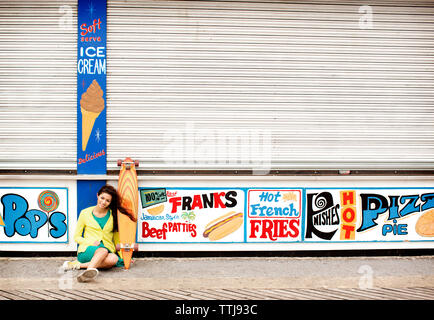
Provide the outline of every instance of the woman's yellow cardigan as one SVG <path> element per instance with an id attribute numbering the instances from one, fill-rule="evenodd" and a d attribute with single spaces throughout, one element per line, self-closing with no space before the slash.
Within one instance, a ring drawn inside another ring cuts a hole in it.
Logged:
<path id="1" fill-rule="evenodd" d="M 74 236 L 74 241 L 78 243 L 79 245 L 77 252 L 84 252 L 88 246 L 94 246 L 96 241 L 102 241 L 104 246 L 111 252 L 115 252 L 116 248 L 115 244 L 119 242 L 119 232 L 113 232 L 113 216 L 110 210 L 109 211 L 110 216 L 108 220 L 103 229 L 102 230 L 98 222 L 94 218 L 92 213 L 95 207 L 94 206 L 81 210 L 77 223 L 76 230 Z"/>

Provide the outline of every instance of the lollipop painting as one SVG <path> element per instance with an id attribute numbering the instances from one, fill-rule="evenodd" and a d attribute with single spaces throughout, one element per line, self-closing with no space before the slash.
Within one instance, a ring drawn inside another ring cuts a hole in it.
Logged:
<path id="1" fill-rule="evenodd" d="M 41 192 L 38 197 L 38 205 L 43 212 L 49 213 L 54 211 L 58 208 L 59 204 L 59 199 L 58 195 L 53 191 L 48 190 Z"/>

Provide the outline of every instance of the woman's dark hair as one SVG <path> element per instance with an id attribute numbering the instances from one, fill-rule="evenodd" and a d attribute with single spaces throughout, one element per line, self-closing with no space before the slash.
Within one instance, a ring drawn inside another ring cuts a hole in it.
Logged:
<path id="1" fill-rule="evenodd" d="M 127 216 L 133 221 L 137 221 L 132 212 L 122 206 L 122 200 L 118 193 L 114 187 L 110 185 L 105 185 L 97 192 L 98 196 L 103 193 L 107 193 L 107 194 L 111 195 L 112 199 L 110 204 L 109 207 L 111 209 L 113 218 L 113 231 L 117 231 L 118 229 L 118 221 L 117 217 L 118 211 Z"/>

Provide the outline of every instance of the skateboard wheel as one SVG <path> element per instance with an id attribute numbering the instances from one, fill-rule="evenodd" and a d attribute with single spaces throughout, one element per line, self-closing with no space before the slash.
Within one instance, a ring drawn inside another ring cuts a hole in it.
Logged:
<path id="1" fill-rule="evenodd" d="M 134 163 L 135 167 L 139 167 L 139 160 L 134 160 Z"/>
<path id="2" fill-rule="evenodd" d="M 118 243 L 116 246 L 116 251 L 120 251 L 120 246 Z"/>
<path id="3" fill-rule="evenodd" d="M 120 166 L 122 165 L 122 161 L 123 160 L 119 159 L 117 161 L 117 166 L 121 167 Z"/>

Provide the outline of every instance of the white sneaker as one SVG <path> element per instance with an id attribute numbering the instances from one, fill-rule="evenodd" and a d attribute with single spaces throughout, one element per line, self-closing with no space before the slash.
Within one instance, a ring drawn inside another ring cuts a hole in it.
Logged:
<path id="1" fill-rule="evenodd" d="M 81 263 L 77 260 L 73 260 L 75 261 L 65 261 L 61 267 L 63 271 L 75 270 L 79 270 L 81 265 Z"/>
<path id="2" fill-rule="evenodd" d="M 77 281 L 80 282 L 86 282 L 93 281 L 97 276 L 99 272 L 98 271 L 96 268 L 89 268 L 87 269 L 79 275 L 77 277 Z"/>

